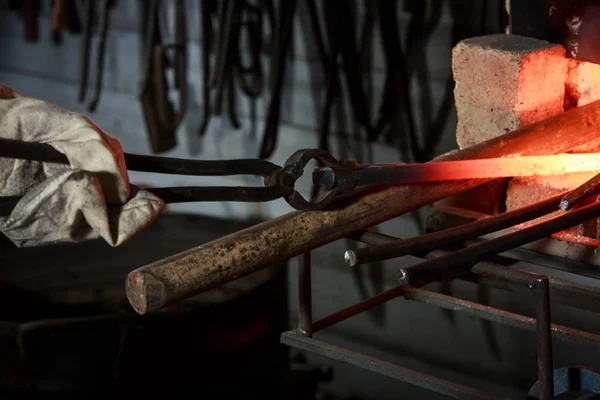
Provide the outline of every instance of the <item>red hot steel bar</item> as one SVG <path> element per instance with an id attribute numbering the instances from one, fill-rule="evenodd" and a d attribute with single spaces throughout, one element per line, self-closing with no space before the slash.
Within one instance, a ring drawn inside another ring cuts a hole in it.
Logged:
<path id="1" fill-rule="evenodd" d="M 127 297 L 135 311 L 142 314 L 159 309 L 167 305 L 213 288 L 326 244 L 426 205 L 482 184 L 490 180 L 478 179 L 424 184 L 393 186 L 370 192 L 356 192 L 351 201 L 345 200 L 334 209 L 308 212 L 293 212 L 199 246 L 132 271 L 127 277 L 126 284 Z M 468 148 L 439 157 L 436 161 L 447 161 L 492 158 L 516 154 L 524 156 L 562 153 L 600 137 L 600 100 L 514 131 Z"/>

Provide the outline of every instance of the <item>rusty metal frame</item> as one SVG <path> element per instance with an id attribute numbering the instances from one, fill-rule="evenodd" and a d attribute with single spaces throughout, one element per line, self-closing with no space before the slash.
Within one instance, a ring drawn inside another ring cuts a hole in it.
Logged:
<path id="1" fill-rule="evenodd" d="M 313 334 L 386 302 L 402 296 L 406 299 L 460 312 L 486 320 L 522 329 L 536 332 L 538 376 L 540 387 L 540 400 L 554 399 L 552 351 L 552 338 L 593 348 L 600 349 L 600 335 L 551 323 L 550 290 L 551 284 L 557 301 L 572 306 L 588 309 L 585 305 L 590 296 L 595 300 L 600 299 L 600 290 L 569 282 L 486 261 L 476 264 L 470 272 L 468 280 L 502 289 L 523 288 L 531 292 L 535 305 L 535 318 L 530 317 L 458 298 L 407 285 L 400 285 L 315 321 L 312 316 L 311 253 L 306 251 L 302 256 L 299 272 L 299 301 L 297 329 L 285 332 L 281 336 L 281 343 L 333 359 L 435 392 L 459 399 L 497 399 L 501 397 L 401 366 L 396 365 L 330 344 L 314 338 Z M 394 239 L 386 235 L 367 232 L 362 235 L 349 237 L 366 243 Z M 434 250 L 425 258 L 441 257 L 445 252 L 441 250 Z M 577 293 L 586 293 L 585 299 Z"/>

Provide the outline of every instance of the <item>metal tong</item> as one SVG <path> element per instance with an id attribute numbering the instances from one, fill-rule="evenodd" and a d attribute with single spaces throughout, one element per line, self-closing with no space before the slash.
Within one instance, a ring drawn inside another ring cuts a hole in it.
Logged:
<path id="1" fill-rule="evenodd" d="M 267 112 L 266 122 L 259 152 L 259 158 L 264 159 L 269 158 L 272 154 L 276 146 L 279 125 L 281 114 L 281 106 L 286 67 L 287 58 L 292 42 L 293 23 L 297 5 L 297 0 L 284 0 L 279 3 L 278 21 L 276 22 L 275 39 L 271 70 L 272 78 L 272 89 L 270 103 Z"/>
<path id="2" fill-rule="evenodd" d="M 237 84 L 243 93 L 251 99 L 255 99 L 262 94 L 264 86 L 264 75 L 260 58 L 263 45 L 263 15 L 266 11 L 268 16 L 272 11 L 272 0 L 260 0 L 252 2 L 247 0 L 224 0 L 217 3 L 213 0 L 202 0 L 201 7 L 202 34 L 203 38 L 202 61 L 203 76 L 202 91 L 204 110 L 203 118 L 198 131 L 199 136 L 205 134 L 211 114 L 221 115 L 223 106 L 226 106 L 228 119 L 235 129 L 239 129 L 241 125 L 236 112 Z M 210 57 L 213 52 L 215 57 L 214 68 L 211 68 Z M 213 32 L 213 17 L 218 21 L 217 30 Z M 211 106 L 211 89 L 216 92 L 214 102 Z M 244 45 L 244 38 L 248 43 L 247 49 Z M 244 62 L 244 58 L 249 58 L 249 62 Z"/>
<path id="3" fill-rule="evenodd" d="M 92 91 L 87 106 L 89 111 L 94 113 L 99 103 L 103 77 L 106 42 L 108 27 L 110 4 L 110 0 L 102 0 L 98 2 L 90 0 L 82 0 L 78 3 L 82 11 L 83 32 L 82 41 L 80 81 L 78 100 L 80 103 L 84 103 L 88 94 L 88 89 L 90 78 L 90 67 L 93 18 L 95 7 L 99 8 L 98 19 L 98 40 L 96 48 L 96 62 L 92 84 Z"/>
<path id="4" fill-rule="evenodd" d="M 164 44 L 164 29 L 161 25 L 159 16 L 160 6 L 160 0 L 150 0 L 145 4 L 146 8 L 144 40 L 144 71 L 140 95 L 139 95 L 152 151 L 158 153 L 167 151 L 176 146 L 176 130 L 184 118 L 187 107 L 188 98 L 187 89 L 187 51 L 186 47 L 187 27 L 183 0 L 176 0 L 175 5 L 174 25 L 175 29 L 174 42 Z M 174 71 L 174 79 L 173 86 L 178 92 L 178 109 L 176 110 L 169 97 L 171 89 L 168 83 L 167 71 L 171 67 Z M 168 56 L 170 52 L 175 53 L 171 60 Z"/>
<path id="5" fill-rule="evenodd" d="M 186 187 L 150 188 L 144 189 L 153 193 L 168 203 L 221 201 L 244 202 L 266 202 L 282 198 L 295 209 L 308 211 L 323 209 L 331 203 L 339 192 L 338 188 L 328 191 L 321 197 L 309 201 L 294 189 L 295 183 L 303 174 L 306 166 L 311 159 L 316 159 L 326 165 L 339 165 L 340 163 L 328 153 L 322 150 L 305 149 L 295 152 L 282 167 L 265 160 L 255 159 L 221 160 L 192 160 L 125 153 L 125 160 L 128 170 L 154 173 L 199 176 L 219 176 L 248 175 L 263 176 L 265 187 Z M 0 157 L 69 165 L 67 157 L 48 144 L 26 142 L 9 139 L 0 139 Z M 4 216 L 9 215 L 19 200 L 20 196 L 0 197 L 0 215 Z"/>
<path id="6" fill-rule="evenodd" d="M 360 186 L 404 185 L 408 184 L 429 183 L 446 180 L 491 179 L 501 177 L 518 176 L 525 165 L 528 171 L 525 175 L 539 174 L 535 168 L 543 156 L 436 162 L 417 164 L 392 163 L 388 164 L 361 164 L 348 160 L 338 160 L 325 150 L 304 149 L 296 151 L 281 168 L 265 160 L 249 159 L 220 161 L 190 160 L 130 154 L 125 153 L 126 164 L 130 170 L 148 172 L 202 176 L 255 175 L 264 176 L 266 188 L 246 187 L 229 188 L 217 187 L 207 188 L 189 187 L 149 189 L 167 202 L 216 201 L 243 201 L 247 202 L 268 201 L 283 197 L 293 208 L 306 211 L 325 209 L 340 195 L 349 192 Z M 0 157 L 69 164 L 66 157 L 49 145 L 8 139 L 0 139 Z M 319 194 L 309 202 L 294 190 L 294 183 L 304 174 L 304 169 L 312 159 L 322 165 L 313 169 L 313 182 Z M 600 191 L 600 175 L 573 191 L 567 199 L 570 206 Z M 496 166 L 506 162 L 512 172 L 501 171 L 497 167 L 485 168 L 477 166 Z M 555 170 L 547 169 L 546 174 L 552 174 Z M 448 171 L 456 175 L 451 178 Z M 551 162 L 546 158 L 543 162 Z"/>

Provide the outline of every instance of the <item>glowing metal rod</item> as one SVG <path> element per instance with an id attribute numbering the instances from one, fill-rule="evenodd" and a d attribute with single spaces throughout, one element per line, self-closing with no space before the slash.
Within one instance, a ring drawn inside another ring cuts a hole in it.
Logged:
<path id="1" fill-rule="evenodd" d="M 396 163 L 382 164 L 360 165 L 347 170 L 343 169 L 321 168 L 313 176 L 314 181 L 325 186 L 342 185 L 360 186 L 367 185 L 377 185 L 412 184 L 442 181 L 515 177 L 560 175 L 579 172 L 600 172 L 600 153 L 589 153 L 587 154 L 565 154 L 537 156 L 510 157 L 432 162 L 420 164 L 402 164 Z"/>

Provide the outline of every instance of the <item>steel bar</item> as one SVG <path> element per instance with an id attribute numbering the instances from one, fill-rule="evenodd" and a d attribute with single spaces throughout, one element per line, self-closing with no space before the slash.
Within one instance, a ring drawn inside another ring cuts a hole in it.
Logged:
<path id="1" fill-rule="evenodd" d="M 126 288 L 128 299 L 133 308 L 140 314 L 159 309 L 169 304 L 205 291 L 321 246 L 444 198 L 485 183 L 490 180 L 470 180 L 415 185 L 395 186 L 357 192 L 347 199 L 341 199 L 332 209 L 310 212 L 293 212 L 188 250 L 132 271 L 127 277 Z M 447 154 L 437 159 L 444 161 L 501 157 L 511 154 L 530 155 L 558 154 L 596 139 L 600 134 L 596 127 L 600 124 L 600 102 L 594 102 L 539 122 L 465 149 Z"/>
<path id="2" fill-rule="evenodd" d="M 381 293 L 361 302 L 329 315 L 313 323 L 313 333 L 320 331 L 379 305 L 387 301 L 401 296 L 455 311 L 464 311 L 480 318 L 532 331 L 537 330 L 537 323 L 536 319 L 456 298 L 420 289 L 413 288 L 408 285 L 400 285 L 385 292 Z M 551 324 L 552 336 L 560 340 L 595 348 L 600 350 L 600 335 L 595 334 L 555 324 Z"/>
<path id="3" fill-rule="evenodd" d="M 288 331 L 281 334 L 281 343 L 290 346 L 313 353 L 385 376 L 403 382 L 457 399 L 505 399 L 505 398 L 445 380 L 423 373 L 374 358 L 314 339 L 303 336 L 294 331 Z"/>
<path id="4" fill-rule="evenodd" d="M 600 174 L 598 174 L 574 190 L 570 192 L 561 200 L 560 205 L 560 209 L 565 210 L 565 211 L 570 209 L 576 204 L 592 195 L 600 193 Z"/>
<path id="5" fill-rule="evenodd" d="M 446 275 L 451 274 L 462 268 L 468 267 L 482 259 L 525 244 L 530 243 L 589 220 L 600 216 L 600 201 L 578 209 L 567 211 L 560 215 L 535 225 L 518 230 L 497 238 L 450 253 L 444 256 L 407 267 L 399 269 L 398 276 L 399 283 L 410 284 L 414 286 L 420 286 L 429 282 L 441 279 Z"/>
<path id="6" fill-rule="evenodd" d="M 459 278 L 503 290 L 511 290 L 518 287 L 531 291 L 540 276 L 536 274 L 488 261 L 480 261 L 473 266 L 470 274 L 460 276 Z M 594 312 L 600 314 L 600 289 L 592 286 L 579 284 L 570 281 L 549 277 L 550 285 L 553 299 L 558 303 Z M 378 245 L 403 240 L 397 237 L 369 231 L 365 231 L 348 237 L 351 239 L 372 245 Z M 355 305 L 363 307 L 361 312 L 371 308 L 388 300 L 402 295 L 401 285 Z M 423 257 L 427 259 L 439 257 L 449 254 L 448 250 L 434 250 Z M 314 331 L 321 330 L 327 317 L 313 323 Z M 357 314 L 352 312 L 349 316 L 338 320 L 335 323 Z"/>
<path id="7" fill-rule="evenodd" d="M 345 260 L 350 266 L 381 261 L 410 254 L 414 255 L 423 252 L 429 251 L 442 246 L 450 246 L 471 238 L 476 237 L 510 227 L 523 222 L 537 218 L 555 211 L 564 194 L 563 193 L 537 203 L 481 220 L 407 239 L 388 243 L 377 246 L 371 246 L 355 250 L 347 250 L 344 256 Z"/>
<path id="8" fill-rule="evenodd" d="M 358 186 L 378 184 L 383 185 L 412 184 L 439 181 L 502 178 L 512 177 L 560 175 L 579 172 L 600 171 L 600 154 L 594 153 L 585 154 L 565 154 L 538 156 L 509 157 L 410 164 L 391 163 L 387 164 L 357 166 L 348 170 L 326 167 L 320 168 L 319 180 L 332 181 L 341 186 Z"/>
<path id="9" fill-rule="evenodd" d="M 351 306 L 329 315 L 312 323 L 312 327 L 313 333 L 327 328 L 331 326 L 382 304 L 392 299 L 402 296 L 404 292 L 403 292 L 406 285 L 400 285 L 355 304 Z"/>
<path id="10" fill-rule="evenodd" d="M 539 275 L 486 261 L 480 261 L 471 269 L 476 276 L 484 276 L 493 281 L 506 282 L 510 285 L 519 286 L 528 290 L 539 289 L 538 281 L 546 278 Z M 404 294 L 404 290 L 409 285 L 400 285 L 318 320 L 313 323 L 313 332 L 316 332 L 368 310 Z M 403 240 L 396 237 L 375 232 L 365 231 L 348 237 L 366 244 L 379 245 Z M 582 285 L 564 283 L 552 289 L 567 298 L 578 295 L 581 289 L 586 293 L 590 293 L 590 289 Z M 446 250 L 435 250 L 428 253 L 424 258 L 431 259 L 442 257 L 450 253 Z M 600 291 L 596 291 L 596 298 L 600 299 Z"/>
<path id="11" fill-rule="evenodd" d="M 312 312 L 312 256 L 310 251 L 306 251 L 301 257 L 299 271 L 299 301 L 298 324 L 298 332 L 304 336 L 311 337 L 313 329 Z"/>
<path id="12" fill-rule="evenodd" d="M 404 291 L 405 298 L 455 311 L 460 311 L 475 317 L 525 330 L 536 331 L 537 327 L 537 323 L 536 319 L 487 306 L 461 299 L 417 288 L 407 287 Z M 552 323 L 551 328 L 553 337 L 563 341 L 583 345 L 597 349 L 600 349 L 600 335 L 595 334 Z"/>
<path id="13" fill-rule="evenodd" d="M 538 241 L 500 253 L 499 256 L 515 261 L 521 261 L 549 268 L 596 279 L 600 279 L 600 254 L 594 255 L 593 238 L 585 244 L 571 242 L 552 236 Z M 438 203 L 432 206 L 432 212 L 430 212 L 429 225 L 436 230 L 440 230 L 479 219 L 489 217 L 489 215 L 478 213 L 472 211 L 444 205 Z M 465 245 L 474 245 L 491 239 L 506 233 L 500 232 L 490 234 L 488 238 L 473 238 L 465 241 Z"/>
<path id="14" fill-rule="evenodd" d="M 533 289 L 536 306 L 536 343 L 538 371 L 538 378 L 540 385 L 540 400 L 550 400 L 554 399 L 553 359 L 552 355 L 553 351 L 552 344 L 550 295 L 549 282 L 548 277 L 538 278 Z"/>
<path id="15" fill-rule="evenodd" d="M 589 311 L 596 313 L 600 313 L 600 289 L 591 286 L 579 284 L 551 277 L 549 277 L 552 296 L 552 300 L 560 304 Z M 487 262 L 478 262 L 473 269 L 473 273 L 468 274 L 458 277 L 462 280 L 507 291 L 514 291 L 515 287 L 514 283 L 503 279 L 503 269 L 513 269 L 504 265 Z"/>
<path id="16" fill-rule="evenodd" d="M 133 171 L 171 174 L 186 175 L 211 176 L 247 175 L 270 176 L 281 168 L 266 160 L 245 159 L 233 160 L 194 160 L 133 154 L 125 153 L 125 160 L 128 170 Z M 69 164 L 69 161 L 65 155 L 48 144 L 0 138 L 0 158 L 14 158 L 35 161 L 64 164 Z"/>

